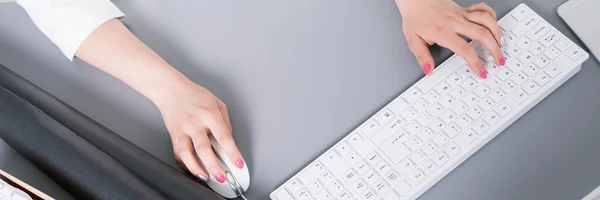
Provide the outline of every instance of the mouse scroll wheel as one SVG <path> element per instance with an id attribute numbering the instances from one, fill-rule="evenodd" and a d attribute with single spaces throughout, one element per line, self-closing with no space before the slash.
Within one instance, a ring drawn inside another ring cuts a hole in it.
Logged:
<path id="1" fill-rule="evenodd" d="M 232 174 L 228 171 L 225 172 L 226 176 L 226 179 L 230 184 L 235 185 L 236 183 L 236 181 Z"/>

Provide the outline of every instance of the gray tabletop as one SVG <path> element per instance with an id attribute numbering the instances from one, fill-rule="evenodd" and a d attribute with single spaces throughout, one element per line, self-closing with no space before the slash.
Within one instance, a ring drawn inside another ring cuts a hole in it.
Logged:
<path id="1" fill-rule="evenodd" d="M 229 105 L 236 140 L 250 167 L 252 180 L 247 196 L 251 199 L 267 199 L 270 192 L 423 76 L 422 72 L 406 44 L 401 27 L 401 17 L 393 1 L 335 0 L 198 1 L 114 0 L 127 15 L 125 22 L 134 33 L 169 62 L 199 84 L 205 86 Z M 600 138 L 599 107 L 600 65 L 591 57 L 579 73 L 425 193 L 421 199 L 580 199 L 600 184 Z M 171 165 L 176 166 L 166 130 L 156 107 L 145 98 L 119 81 L 80 61 L 69 62 L 47 38 L 39 32 L 22 9 L 15 3 L 0 4 L 0 62 L 37 85 Z M 4 143 L 0 143 L 0 167 L 63 200 L 64 192 Z M 488 1 L 501 17 L 523 1 L 572 39 L 581 44 L 556 13 L 556 9 L 564 0 Z M 450 51 L 437 47 L 432 50 L 437 64 L 452 55 Z M 458 3 L 465 6 L 479 2 L 475 0 L 463 0 Z"/>

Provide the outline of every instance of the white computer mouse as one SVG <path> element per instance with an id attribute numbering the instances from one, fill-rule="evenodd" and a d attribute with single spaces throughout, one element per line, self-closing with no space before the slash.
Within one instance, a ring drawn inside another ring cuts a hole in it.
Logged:
<path id="1" fill-rule="evenodd" d="M 225 182 L 221 183 L 212 178 L 207 181 L 207 185 L 217 193 L 226 198 L 232 199 L 240 196 L 244 192 L 248 189 L 250 182 L 250 177 L 248 168 L 246 163 L 242 169 L 241 169 L 234 165 L 231 160 L 226 153 L 221 147 L 211 133 L 209 137 L 213 148 L 217 156 L 220 160 L 220 166 L 224 169 L 226 178 Z"/>

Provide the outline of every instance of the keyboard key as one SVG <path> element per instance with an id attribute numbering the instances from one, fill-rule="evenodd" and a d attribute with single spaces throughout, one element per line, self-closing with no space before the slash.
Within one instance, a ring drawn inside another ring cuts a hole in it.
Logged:
<path id="1" fill-rule="evenodd" d="M 467 92 L 461 87 L 459 86 L 457 87 L 452 91 L 450 95 L 455 99 L 459 99 L 463 97 Z"/>
<path id="2" fill-rule="evenodd" d="M 487 62 L 492 61 L 494 60 L 490 53 L 485 49 L 483 49 L 478 52 L 478 56 L 483 60 Z"/>
<path id="3" fill-rule="evenodd" d="M 487 97 L 479 101 L 478 105 L 482 110 L 486 112 L 491 109 L 495 104 L 495 102 L 489 97 Z"/>
<path id="4" fill-rule="evenodd" d="M 484 67 L 485 69 L 488 74 L 488 75 L 492 75 L 493 74 L 500 68 L 495 62 L 493 58 L 491 58 L 488 62 L 484 64 Z"/>
<path id="5" fill-rule="evenodd" d="M 508 104 L 504 103 L 503 103 L 501 104 L 499 105 L 501 106 L 496 107 L 495 112 L 496 112 L 501 116 L 503 117 L 510 113 L 512 109 L 511 108 Z"/>
<path id="6" fill-rule="evenodd" d="M 572 43 L 566 39 L 562 38 L 564 39 L 559 40 L 555 45 L 555 47 L 557 47 L 560 51 L 564 52 L 568 50 L 572 45 Z"/>
<path id="7" fill-rule="evenodd" d="M 296 199 L 301 200 L 311 200 L 311 196 L 309 192 L 305 189 L 300 190 L 295 196 L 296 196 Z"/>
<path id="8" fill-rule="evenodd" d="M 434 142 L 439 146 L 443 146 L 447 143 L 449 142 L 450 138 L 444 133 L 439 133 L 441 134 L 437 134 L 433 139 Z"/>
<path id="9" fill-rule="evenodd" d="M 469 144 L 474 141 L 477 137 L 477 135 L 475 131 L 471 129 L 467 130 L 469 131 L 464 132 L 461 136 L 462 139 L 468 144 Z"/>
<path id="10" fill-rule="evenodd" d="M 498 78 L 502 81 L 506 81 L 507 79 L 513 75 L 513 73 L 509 68 L 505 67 L 501 69 L 497 74 Z"/>
<path id="11" fill-rule="evenodd" d="M 320 192 L 324 189 L 324 187 L 318 180 L 314 180 L 314 181 L 310 183 L 307 187 L 308 191 L 312 194 L 316 194 Z"/>
<path id="12" fill-rule="evenodd" d="M 555 47 L 551 47 L 544 51 L 544 55 L 545 55 L 551 60 L 553 60 L 557 58 L 560 54 L 559 50 Z"/>
<path id="13" fill-rule="evenodd" d="M 508 68 L 513 72 L 518 72 L 522 70 L 523 66 L 523 64 L 516 60 L 512 60 L 514 61 L 507 64 L 507 68 Z"/>
<path id="14" fill-rule="evenodd" d="M 446 127 L 447 128 L 443 131 L 451 138 L 455 138 L 454 137 L 459 134 L 461 129 L 460 128 L 457 124 L 454 123 Z"/>
<path id="15" fill-rule="evenodd" d="M 533 77 L 533 75 L 535 75 L 539 70 L 539 69 L 535 64 L 531 63 L 532 64 L 528 64 L 524 69 L 523 72 L 525 72 L 525 74 L 529 77 Z"/>
<path id="16" fill-rule="evenodd" d="M 469 107 L 474 105 L 479 101 L 479 97 L 474 93 L 470 93 L 466 95 L 463 99 L 463 100 Z"/>
<path id="17" fill-rule="evenodd" d="M 408 103 L 402 98 L 398 98 L 397 100 L 393 102 L 390 106 L 390 108 L 394 113 L 399 114 L 403 112 L 404 110 L 404 109 L 408 108 Z"/>
<path id="18" fill-rule="evenodd" d="M 409 148 L 409 149 L 414 150 L 421 146 L 423 143 L 419 138 L 418 136 L 414 136 L 403 143 Z"/>
<path id="19" fill-rule="evenodd" d="M 473 72 L 472 71 L 468 65 L 464 65 L 460 67 L 456 70 L 456 72 L 457 74 L 465 79 L 469 78 L 473 76 Z"/>
<path id="20" fill-rule="evenodd" d="M 369 189 L 369 190 L 366 191 L 361 195 L 364 200 L 373 200 L 377 197 L 376 196 L 375 192 Z"/>
<path id="21" fill-rule="evenodd" d="M 544 55 L 541 55 L 535 58 L 533 63 L 538 66 L 538 67 L 543 69 L 544 68 L 552 61 Z"/>
<path id="22" fill-rule="evenodd" d="M 422 169 L 424 173 L 428 176 L 429 176 L 438 169 L 437 165 L 430 160 L 427 161 L 421 165 L 420 169 Z"/>
<path id="23" fill-rule="evenodd" d="M 423 151 L 419 150 L 418 150 L 414 152 L 409 156 L 409 158 L 412 162 L 413 160 L 413 163 L 417 164 L 417 165 L 424 161 L 427 157 L 425 153 Z"/>
<path id="24" fill-rule="evenodd" d="M 393 139 L 385 143 L 381 146 L 381 150 L 392 162 L 396 164 L 409 155 L 411 152 L 403 143 L 402 141 L 397 140 Z M 372 166 L 374 166 L 374 164 L 368 163 Z"/>
<path id="25" fill-rule="evenodd" d="M 463 115 L 463 116 L 459 118 L 456 122 L 457 125 L 463 129 L 467 128 L 472 122 L 472 119 L 465 115 Z"/>
<path id="26" fill-rule="evenodd" d="M 526 82 L 523 88 L 529 95 L 532 95 L 540 89 L 540 85 L 539 87 L 533 80 Z"/>
<path id="27" fill-rule="evenodd" d="M 384 176 L 384 179 L 393 186 L 398 185 L 396 184 L 400 183 L 401 179 L 400 180 L 401 175 L 397 172 L 393 170 L 389 172 Z"/>
<path id="28" fill-rule="evenodd" d="M 531 15 L 532 12 L 526 7 L 518 7 L 513 11 L 512 11 L 510 15 L 518 21 L 520 21 L 524 18 L 530 15 Z"/>
<path id="29" fill-rule="evenodd" d="M 347 171 L 350 167 L 350 165 L 344 160 L 346 159 L 341 158 L 336 152 L 332 151 L 325 158 L 326 163 L 330 166 L 327 167 L 332 170 L 331 171 L 333 174 L 338 175 L 342 173 Z M 318 172 L 318 175 L 320 175 L 322 171 L 322 170 Z"/>
<path id="30" fill-rule="evenodd" d="M 420 113 L 413 108 L 411 107 L 407 109 L 402 113 L 402 117 L 406 120 L 409 121 L 415 119 L 418 115 Z"/>
<path id="31" fill-rule="evenodd" d="M 480 135 L 483 135 L 488 128 L 489 130 L 489 127 L 487 123 L 482 120 L 480 120 L 474 124 L 473 129 L 474 130 Z"/>
<path id="32" fill-rule="evenodd" d="M 535 58 L 533 54 L 531 54 L 528 50 L 526 51 L 525 51 L 521 54 L 518 56 L 516 57 L 520 60 L 519 61 L 525 64 L 529 63 L 531 61 Z"/>
<path id="33" fill-rule="evenodd" d="M 523 90 L 521 89 L 519 90 L 515 93 L 512 95 L 513 100 L 515 100 L 518 104 L 522 103 L 529 97 L 528 93 L 527 93 Z"/>
<path id="34" fill-rule="evenodd" d="M 436 116 L 440 114 L 444 109 L 439 103 L 436 103 L 432 105 L 427 111 L 429 113 L 433 116 Z"/>
<path id="35" fill-rule="evenodd" d="M 440 150 L 432 159 L 437 166 L 441 166 L 445 164 L 449 159 L 448 155 L 442 150 Z"/>
<path id="36" fill-rule="evenodd" d="M 425 110 L 429 107 L 429 103 L 424 99 L 422 98 L 418 100 L 413 104 L 413 108 L 419 113 L 423 112 Z"/>
<path id="37" fill-rule="evenodd" d="M 532 41 L 525 37 L 521 37 L 517 42 L 517 46 L 518 44 L 519 48 L 521 48 L 523 53 L 527 53 L 528 51 L 524 50 L 526 49 L 533 43 Z"/>
<path id="38" fill-rule="evenodd" d="M 416 119 L 419 124 L 428 124 L 433 120 L 433 116 L 427 112 L 425 112 L 422 114 Z"/>
<path id="39" fill-rule="evenodd" d="M 412 121 L 412 122 L 408 124 L 405 128 L 406 129 L 408 133 L 413 134 L 415 134 L 421 131 L 422 127 L 418 122 L 414 121 Z"/>
<path id="40" fill-rule="evenodd" d="M 507 94 L 509 94 L 513 92 L 513 91 L 517 89 L 517 84 L 510 80 L 506 81 L 500 88 Z"/>
<path id="41" fill-rule="evenodd" d="M 504 17 L 497 22 L 500 27 L 505 31 L 509 31 L 510 29 L 511 28 L 519 22 L 514 18 L 512 17 Z"/>
<path id="42" fill-rule="evenodd" d="M 489 87 L 488 87 L 484 84 L 483 84 L 479 86 L 474 90 L 475 95 L 476 93 L 478 97 L 482 98 L 487 95 L 490 91 Z"/>
<path id="43" fill-rule="evenodd" d="M 399 163 L 398 167 L 404 174 L 408 174 L 411 171 L 416 167 L 415 163 L 413 162 L 409 159 L 404 159 L 403 161 Z"/>
<path id="44" fill-rule="evenodd" d="M 501 90 L 503 89 L 499 88 L 495 90 L 490 93 L 489 97 L 495 102 L 499 102 L 504 99 L 505 95 L 505 93 Z"/>
<path id="45" fill-rule="evenodd" d="M 374 172 L 376 171 L 370 170 L 363 175 L 363 179 L 365 180 L 367 185 L 373 185 L 376 181 L 380 180 L 381 177 Z"/>
<path id="46" fill-rule="evenodd" d="M 337 194 L 341 192 L 344 188 L 344 186 L 337 181 L 332 182 L 327 188 L 334 194 Z"/>
<path id="47" fill-rule="evenodd" d="M 316 195 L 316 200 L 330 200 L 334 199 L 332 195 L 328 192 L 325 190 Z"/>
<path id="48" fill-rule="evenodd" d="M 487 114 L 486 115 L 484 119 L 490 126 L 492 126 L 500 120 L 500 116 L 496 112 L 492 111 Z"/>
<path id="49" fill-rule="evenodd" d="M 352 194 L 346 190 L 344 190 L 344 191 L 338 194 L 337 197 L 338 199 L 343 200 L 352 200 L 353 198 Z"/>
<path id="50" fill-rule="evenodd" d="M 351 133 L 351 134 L 347 140 L 347 141 L 354 149 L 359 155 L 363 156 L 372 151 L 373 145 L 371 142 L 367 141 L 364 140 L 358 133 L 354 132 L 355 133 Z"/>
<path id="51" fill-rule="evenodd" d="M 359 161 L 360 163 L 361 158 L 358 154 L 353 151 L 352 152 L 345 156 L 346 161 L 351 165 L 349 166 L 353 166 L 356 165 Z"/>
<path id="52" fill-rule="evenodd" d="M 431 128 L 425 127 L 422 131 L 418 133 L 418 137 L 422 140 L 427 140 L 435 135 L 435 133 Z"/>
<path id="53" fill-rule="evenodd" d="M 394 118 L 394 114 L 388 109 L 383 109 L 380 113 L 376 115 L 375 120 L 381 124 L 385 124 L 390 121 L 390 120 Z"/>
<path id="54" fill-rule="evenodd" d="M 373 151 L 373 152 L 366 156 L 365 159 L 368 164 L 372 166 L 374 166 L 380 162 L 381 162 L 382 159 L 381 158 L 377 152 L 375 151 Z"/>
<path id="55" fill-rule="evenodd" d="M 459 115 L 463 113 L 468 107 L 465 103 L 461 101 L 462 102 L 458 102 L 450 109 L 457 115 Z"/>
<path id="56" fill-rule="evenodd" d="M 407 102 L 409 103 L 413 103 L 417 100 L 422 96 L 422 92 L 417 88 L 411 88 L 410 90 L 403 95 Z"/>
<path id="57" fill-rule="evenodd" d="M 307 168 L 307 169 L 298 176 L 298 178 L 302 183 L 307 184 L 311 183 L 314 179 L 318 178 L 325 170 L 324 166 L 319 162 L 317 162 L 312 164 Z"/>
<path id="58" fill-rule="evenodd" d="M 517 84 L 515 85 L 520 85 L 524 83 L 528 78 L 528 76 L 524 73 L 526 72 L 520 72 L 518 73 L 509 80 L 511 80 L 515 83 Z"/>
<path id="59" fill-rule="evenodd" d="M 380 129 L 380 125 L 376 122 L 373 120 L 371 120 L 366 123 L 366 124 L 361 127 L 361 131 L 366 135 L 369 137 L 375 133 Z"/>
<path id="60" fill-rule="evenodd" d="M 528 49 L 533 55 L 537 56 L 545 50 L 545 48 L 538 42 L 534 42 Z"/>
<path id="61" fill-rule="evenodd" d="M 550 24 L 544 23 L 546 22 L 542 22 L 540 23 L 539 23 L 534 27 L 527 33 L 527 37 L 528 37 L 533 41 L 537 41 L 541 36 L 545 34 L 551 29 L 549 25 Z"/>
<path id="62" fill-rule="evenodd" d="M 286 191 L 282 189 L 278 191 L 275 195 L 276 199 L 279 200 L 294 200 L 294 198 Z"/>
<path id="63" fill-rule="evenodd" d="M 381 162 L 375 166 L 374 167 L 374 168 L 379 174 L 383 174 L 387 173 L 390 169 L 391 171 L 391 166 L 387 163 L 384 161 Z"/>
<path id="64" fill-rule="evenodd" d="M 386 125 L 378 132 L 374 134 L 371 138 L 371 139 L 375 145 L 380 145 L 394 135 L 405 123 L 405 121 L 399 118 L 398 118 L 393 121 L 393 122 Z"/>
<path id="65" fill-rule="evenodd" d="M 373 189 L 375 192 L 376 193 L 381 194 L 386 191 L 388 190 L 389 186 L 384 180 L 379 180 L 381 181 L 376 182 L 373 187 Z"/>
<path id="66" fill-rule="evenodd" d="M 334 176 L 329 172 L 326 172 L 322 174 L 319 178 L 319 179 L 323 184 L 327 185 L 331 183 L 331 182 L 335 180 Z"/>
<path id="67" fill-rule="evenodd" d="M 354 167 L 354 168 L 359 175 L 362 175 L 370 169 L 370 168 L 367 164 L 367 163 L 362 160 L 358 162 Z"/>
<path id="68" fill-rule="evenodd" d="M 388 191 L 387 193 L 380 197 L 380 200 L 395 200 L 399 199 L 399 196 L 393 191 Z"/>
<path id="69" fill-rule="evenodd" d="M 411 189 L 412 189 L 410 184 L 409 184 L 405 181 L 401 181 L 398 185 L 394 187 L 397 192 L 402 196 L 406 195 Z M 412 179 L 411 180 L 412 182 Z"/>
<path id="70" fill-rule="evenodd" d="M 409 176 L 410 180 L 416 185 L 420 183 L 425 179 L 425 175 L 421 169 L 417 169 Z"/>
<path id="71" fill-rule="evenodd" d="M 550 81 L 551 79 L 545 72 L 541 72 L 541 73 L 537 75 L 534 79 L 535 82 L 542 87 Z"/>
<path id="72" fill-rule="evenodd" d="M 518 36 L 522 35 L 528 31 L 533 27 L 539 23 L 540 19 L 535 15 L 530 15 L 530 16 L 525 18 L 511 30 L 514 34 Z"/>
<path id="73" fill-rule="evenodd" d="M 474 106 L 470 108 L 466 111 L 466 113 L 470 118 L 475 120 L 482 116 L 483 114 L 483 110 L 477 106 Z"/>
<path id="74" fill-rule="evenodd" d="M 442 96 L 443 96 L 449 93 L 451 89 L 451 87 L 446 81 L 442 81 L 434 88 L 436 92 Z"/>
<path id="75" fill-rule="evenodd" d="M 454 87 L 458 85 L 462 82 L 463 79 L 456 73 L 453 73 L 451 74 L 446 78 L 447 82 L 452 87 Z"/>
<path id="76" fill-rule="evenodd" d="M 433 90 L 431 90 L 427 92 L 428 93 L 424 95 L 425 100 L 426 100 L 431 103 L 436 102 L 439 97 L 440 97 L 438 93 Z"/>
<path id="77" fill-rule="evenodd" d="M 540 41 L 541 44 L 548 48 L 549 47 L 553 45 L 559 38 L 560 40 L 560 35 L 553 30 L 551 30 L 545 35 L 544 35 Z"/>
<path id="78" fill-rule="evenodd" d="M 502 81 L 496 76 L 490 76 L 492 77 L 488 77 L 488 78 L 485 82 L 485 86 L 486 84 L 488 88 L 493 89 L 497 87 L 501 84 L 502 84 Z"/>
<path id="79" fill-rule="evenodd" d="M 504 49 L 505 54 L 510 57 L 513 58 L 517 57 L 520 54 L 521 50 L 518 46 L 519 45 L 513 45 L 506 47 L 506 49 Z"/>
<path id="80" fill-rule="evenodd" d="M 453 98 L 449 95 L 442 97 L 439 101 L 440 105 L 445 108 L 449 108 L 450 106 L 454 104 L 455 99 Z"/>
<path id="81" fill-rule="evenodd" d="M 552 65 L 544 71 L 551 77 L 554 78 L 559 74 L 562 72 L 562 67 L 558 65 L 554 64 Z"/>
<path id="82" fill-rule="evenodd" d="M 460 152 L 460 148 L 453 142 L 450 142 L 444 149 L 447 154 L 451 157 L 452 157 L 459 153 Z"/>
<path id="83" fill-rule="evenodd" d="M 429 124 L 429 128 L 435 132 L 433 133 L 437 133 L 445 127 L 445 123 L 440 119 L 438 118 L 434 120 Z"/>
<path id="84" fill-rule="evenodd" d="M 440 118 L 447 124 L 454 120 L 457 116 L 451 111 L 449 110 L 447 111 L 442 114 L 441 114 Z"/>
<path id="85" fill-rule="evenodd" d="M 290 182 L 285 185 L 285 187 L 288 191 L 292 193 L 296 193 L 299 190 L 303 188 L 303 186 L 298 179 L 295 178 L 290 181 Z"/>
<path id="86" fill-rule="evenodd" d="M 362 180 L 359 180 L 349 185 L 349 188 L 353 191 L 357 193 L 360 193 L 366 190 L 369 186 L 365 184 Z"/>
<path id="87" fill-rule="evenodd" d="M 566 55 L 574 61 L 575 61 L 581 57 L 584 53 L 583 50 L 582 50 L 578 48 L 572 48 L 566 52 Z"/>
<path id="88" fill-rule="evenodd" d="M 428 142 L 424 145 L 422 149 L 425 154 L 429 156 L 430 156 L 439 148 L 431 141 Z"/>
<path id="89" fill-rule="evenodd" d="M 469 77 L 470 78 L 468 78 L 463 82 L 461 86 L 467 91 L 470 91 L 478 85 L 478 84 L 474 79 Z"/>
<path id="90" fill-rule="evenodd" d="M 510 46 L 515 43 L 516 43 L 516 42 L 518 38 L 518 37 L 513 34 L 509 32 L 505 32 L 503 36 L 504 36 L 505 47 L 506 45 Z"/>

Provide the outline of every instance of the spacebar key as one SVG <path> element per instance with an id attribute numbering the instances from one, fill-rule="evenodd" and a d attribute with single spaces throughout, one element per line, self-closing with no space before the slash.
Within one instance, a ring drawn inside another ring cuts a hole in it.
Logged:
<path id="1" fill-rule="evenodd" d="M 459 67 L 466 63 L 466 61 L 461 57 L 457 55 L 456 56 L 449 58 L 452 59 L 448 61 L 439 66 L 434 70 L 432 74 L 428 75 L 426 78 L 419 82 L 417 86 L 421 91 L 425 92 L 432 88 L 439 82 L 445 79 L 449 74 L 453 72 Z"/>

